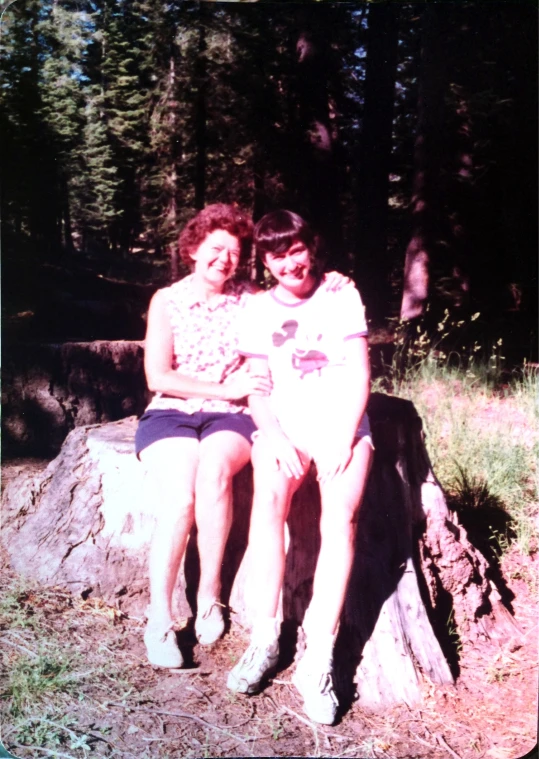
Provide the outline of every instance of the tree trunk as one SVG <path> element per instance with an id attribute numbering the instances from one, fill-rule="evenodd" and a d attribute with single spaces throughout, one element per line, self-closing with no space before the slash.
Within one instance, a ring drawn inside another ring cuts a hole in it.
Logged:
<path id="1" fill-rule="evenodd" d="M 142 341 L 103 341 L 90 342 L 40 343 L 7 343 L 2 370 L 2 451 L 11 455 L 40 455 L 49 456 L 58 454 L 67 435 L 74 427 L 117 420 L 132 414 L 141 414 L 148 403 L 148 394 L 143 368 L 144 345 Z"/>
<path id="2" fill-rule="evenodd" d="M 360 143 L 357 199 L 358 215 L 357 253 L 355 257 L 355 279 L 360 284 L 365 282 L 364 293 L 366 308 L 371 318 L 378 322 L 386 315 L 390 302 L 390 289 L 389 285 L 390 265 L 387 248 L 388 195 L 390 173 L 398 41 L 398 7 L 394 4 L 371 4 L 369 8 L 368 23 L 367 58 L 365 80 L 365 94 Z"/>
<path id="3" fill-rule="evenodd" d="M 336 139 L 335 108 L 328 93 L 334 63 L 328 36 L 335 9 L 319 6 L 316 14 L 304 7 L 298 11 L 298 25 L 301 30 L 296 41 L 297 89 L 298 97 L 296 126 L 299 158 L 297 175 L 293 179 L 299 191 L 299 204 L 305 206 L 305 212 L 327 245 L 330 268 L 346 268 L 341 230 L 341 215 L 339 199 L 339 171 L 336 156 Z"/>
<path id="4" fill-rule="evenodd" d="M 366 707 L 421 700 L 421 682 L 450 683 L 454 677 L 447 659 L 452 653 L 433 629 L 447 620 L 448 600 L 458 634 L 470 638 L 515 635 L 511 620 L 487 574 L 487 561 L 469 542 L 455 515 L 450 513 L 428 461 L 418 415 L 410 402 L 374 393 L 369 408 L 376 453 L 364 503 L 359 516 L 355 559 L 336 649 L 336 674 L 341 688 L 352 692 L 355 673 L 361 703 Z M 85 597 L 95 594 L 127 612 L 142 614 L 148 600 L 147 555 L 153 524 L 151 494 L 145 491 L 143 468 L 132 452 L 136 420 L 135 416 L 118 422 L 77 428 L 70 433 L 59 456 L 41 474 L 17 478 L 8 485 L 4 494 L 2 539 L 14 570 L 41 582 L 65 586 Z M 296 496 L 288 523 L 288 547 L 281 608 L 284 621 L 301 622 L 312 592 L 312 577 L 318 551 L 320 506 L 316 481 L 310 475 Z M 245 589 L 252 557 L 245 551 L 252 495 L 251 473 L 248 467 L 237 476 L 234 485 L 234 519 L 223 566 L 223 601 L 231 606 L 231 623 L 249 627 L 253 615 Z M 174 599 L 180 616 L 191 616 L 198 574 L 195 534 L 190 539 Z"/>
<path id="5" fill-rule="evenodd" d="M 177 236 L 178 226 L 177 198 L 178 192 L 178 176 L 177 167 L 181 154 L 180 139 L 177 135 L 177 110 L 178 104 L 176 90 L 176 62 L 173 52 L 169 58 L 169 72 L 166 96 L 168 113 L 167 118 L 167 130 L 169 137 L 170 152 L 169 161 L 169 168 L 165 182 L 166 192 L 168 196 L 168 204 L 166 212 L 165 231 L 166 235 L 170 240 L 168 247 L 170 262 L 171 281 L 175 282 L 179 277 L 179 256 Z"/>
<path id="6" fill-rule="evenodd" d="M 204 23 L 204 4 L 200 4 L 199 11 L 199 28 L 198 53 L 195 65 L 196 104 L 195 127 L 195 143 L 196 147 L 195 170 L 195 196 L 194 200 L 195 208 L 199 210 L 204 207 L 206 191 L 207 137 L 206 91 L 207 87 L 207 69 L 206 52 L 207 48 L 206 37 L 206 31 Z"/>
<path id="7" fill-rule="evenodd" d="M 74 248 L 72 232 L 69 187 L 68 180 L 62 171 L 60 182 L 61 180 L 61 193 L 62 215 L 63 246 L 65 251 L 71 256 L 74 252 Z"/>
<path id="8" fill-rule="evenodd" d="M 446 9 L 430 4 L 423 7 L 420 77 L 417 108 L 418 113 L 414 155 L 414 178 L 411 204 L 413 232 L 405 254 L 404 281 L 400 319 L 409 320 L 421 316 L 424 310 L 429 291 L 430 263 L 436 234 L 439 211 L 439 190 L 441 154 L 442 149 L 441 138 L 443 103 L 445 87 L 445 67 L 443 43 L 442 16 Z"/>

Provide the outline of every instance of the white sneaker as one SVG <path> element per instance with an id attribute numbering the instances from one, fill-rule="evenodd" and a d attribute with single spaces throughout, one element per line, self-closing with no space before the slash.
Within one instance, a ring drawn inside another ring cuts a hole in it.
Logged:
<path id="1" fill-rule="evenodd" d="M 216 642 L 224 633 L 225 625 L 222 612 L 222 605 L 219 601 L 214 600 L 204 609 L 198 611 L 195 623 L 195 633 L 200 644 L 205 645 L 210 645 Z"/>
<path id="2" fill-rule="evenodd" d="M 259 690 L 262 680 L 276 667 L 279 656 L 279 647 L 278 640 L 265 646 L 261 645 L 251 644 L 235 666 L 228 675 L 227 687 L 236 693 L 253 694 Z"/>
<path id="3" fill-rule="evenodd" d="M 178 647 L 174 630 L 170 627 L 163 630 L 147 624 L 144 634 L 144 642 L 146 647 L 148 660 L 152 665 L 161 667 L 174 669 L 182 667 L 183 663 L 183 657 Z"/>
<path id="4" fill-rule="evenodd" d="M 314 666 L 304 657 L 297 665 L 292 681 L 298 690 L 304 701 L 304 710 L 308 717 L 313 721 L 321 724 L 332 725 L 336 717 L 338 706 L 338 701 L 334 691 L 331 669 L 331 663 L 322 668 Z"/>

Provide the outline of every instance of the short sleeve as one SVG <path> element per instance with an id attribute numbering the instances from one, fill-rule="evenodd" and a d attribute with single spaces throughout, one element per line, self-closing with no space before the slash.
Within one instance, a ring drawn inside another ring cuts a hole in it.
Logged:
<path id="1" fill-rule="evenodd" d="M 266 332 L 264 328 L 266 321 L 264 317 L 264 304 L 265 298 L 263 293 L 250 297 L 240 315 L 238 329 L 238 352 L 246 357 L 259 358 L 268 358 L 268 348 Z"/>
<path id="2" fill-rule="evenodd" d="M 344 335 L 344 339 L 347 340 L 359 337 L 366 337 L 368 333 L 365 311 L 359 292 L 352 283 L 336 293 L 340 298 L 342 324 L 345 326 Z"/>

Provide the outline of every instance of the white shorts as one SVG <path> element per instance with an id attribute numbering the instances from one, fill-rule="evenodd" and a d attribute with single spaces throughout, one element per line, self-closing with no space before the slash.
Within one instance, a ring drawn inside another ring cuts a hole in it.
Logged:
<path id="1" fill-rule="evenodd" d="M 312 414 L 308 421 L 290 418 L 278 420 L 283 431 L 298 450 L 308 458 L 316 462 L 317 457 L 332 449 L 336 439 L 341 434 L 339 428 L 334 419 L 324 419 L 319 415 Z M 355 436 L 355 440 L 366 439 L 373 448 L 371 432 L 368 416 L 364 414 L 358 426 Z"/>

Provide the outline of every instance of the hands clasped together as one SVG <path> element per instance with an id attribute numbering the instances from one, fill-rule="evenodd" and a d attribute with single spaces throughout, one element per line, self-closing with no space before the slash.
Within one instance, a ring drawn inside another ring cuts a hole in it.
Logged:
<path id="1" fill-rule="evenodd" d="M 237 400 L 251 395 L 266 396 L 271 394 L 272 384 L 269 375 L 263 375 L 259 373 L 250 373 L 248 364 L 243 364 L 227 378 L 223 384 L 226 400 Z"/>

